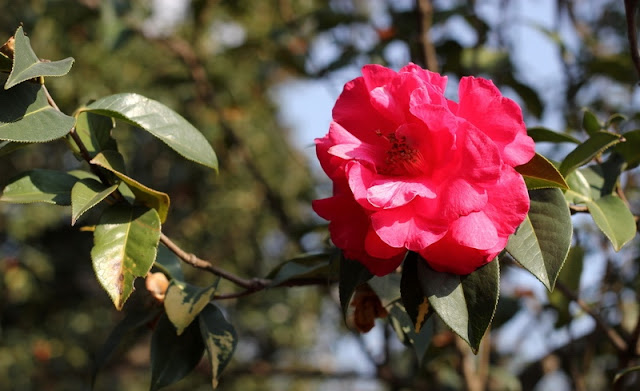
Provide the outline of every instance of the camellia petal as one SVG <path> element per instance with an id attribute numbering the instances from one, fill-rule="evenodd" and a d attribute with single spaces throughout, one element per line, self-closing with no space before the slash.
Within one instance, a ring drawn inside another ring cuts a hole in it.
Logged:
<path id="1" fill-rule="evenodd" d="M 465 216 L 462 216 L 453 222 L 450 230 L 452 238 L 458 243 L 464 246 L 481 250 L 486 250 L 495 246 L 498 241 L 498 235 L 495 227 L 492 222 L 483 211 L 478 211 Z"/>
<path id="2" fill-rule="evenodd" d="M 385 209 L 394 208 L 405 205 L 411 201 L 417 196 L 421 196 L 427 198 L 435 198 L 436 195 L 429 185 L 426 180 L 416 180 L 409 178 L 386 177 L 371 182 L 367 191 L 367 199 L 373 206 Z"/>

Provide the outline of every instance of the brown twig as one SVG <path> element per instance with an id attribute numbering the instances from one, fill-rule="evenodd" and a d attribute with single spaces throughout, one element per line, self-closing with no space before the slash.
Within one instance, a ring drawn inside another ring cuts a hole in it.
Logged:
<path id="1" fill-rule="evenodd" d="M 576 293 L 575 293 L 560 281 L 557 281 L 555 287 L 568 298 L 577 303 L 580 308 L 593 318 L 597 327 L 601 329 L 617 350 L 620 353 L 627 351 L 628 347 L 627 343 L 616 330 L 606 323 L 604 319 L 597 313 L 591 309 L 589 305 L 579 298 Z"/>
<path id="2" fill-rule="evenodd" d="M 420 31 L 419 30 L 420 36 L 419 40 L 421 47 L 422 59 L 426 68 L 434 72 L 438 72 L 438 64 L 435 47 L 430 38 L 430 31 L 433 20 L 433 6 L 430 0 L 416 0 L 417 4 L 416 9 L 418 10 Z"/>
<path id="3" fill-rule="evenodd" d="M 636 15 L 638 3 L 638 0 L 624 0 L 626 17 L 627 27 L 627 35 L 630 48 L 631 59 L 638 74 L 640 77 L 640 54 L 638 50 L 637 30 L 636 21 Z"/>

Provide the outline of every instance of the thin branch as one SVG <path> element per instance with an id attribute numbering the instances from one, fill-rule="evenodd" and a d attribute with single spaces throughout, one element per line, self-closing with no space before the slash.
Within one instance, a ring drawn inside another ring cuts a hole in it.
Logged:
<path id="1" fill-rule="evenodd" d="M 580 308 L 593 318 L 596 323 L 596 326 L 602 330 L 620 354 L 628 349 L 627 343 L 616 330 L 606 323 L 604 319 L 597 313 L 586 303 L 581 299 L 570 289 L 560 281 L 557 281 L 555 287 L 568 298 L 577 303 Z"/>
<path id="2" fill-rule="evenodd" d="M 636 19 L 636 15 L 638 3 L 638 0 L 624 0 L 627 26 L 627 35 L 630 48 L 631 59 L 638 74 L 640 77 L 640 54 L 638 50 L 637 32 Z"/>
<path id="3" fill-rule="evenodd" d="M 420 32 L 419 30 L 420 36 L 419 40 L 421 47 L 422 59 L 426 68 L 434 72 L 438 72 L 438 64 L 435 47 L 430 38 L 430 30 L 432 26 L 433 18 L 433 6 L 430 0 L 416 0 L 419 18 Z"/>

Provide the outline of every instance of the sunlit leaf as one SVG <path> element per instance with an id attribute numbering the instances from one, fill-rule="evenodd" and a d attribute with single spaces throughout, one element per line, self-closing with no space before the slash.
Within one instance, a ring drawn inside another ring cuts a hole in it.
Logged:
<path id="1" fill-rule="evenodd" d="M 472 350 L 476 352 L 485 333 L 494 315 L 498 300 L 499 292 L 499 263 L 496 259 L 468 275 L 462 276 L 434 271 L 424 262 L 418 262 L 417 267 L 421 286 L 433 309 L 445 323 L 458 335 L 469 344 Z"/>
<path id="2" fill-rule="evenodd" d="M 622 200 L 615 195 L 607 195 L 593 201 L 587 201 L 586 205 L 596 224 L 609 239 L 613 245 L 615 250 L 618 251 L 636 235 L 636 225 L 634 217 L 630 210 Z"/>
<path id="3" fill-rule="evenodd" d="M 582 204 L 588 201 L 597 199 L 606 194 L 603 194 L 605 180 L 601 174 L 599 166 L 592 165 L 573 171 L 567 178 L 567 182 L 569 185 L 569 189 L 565 191 L 565 197 L 568 202 L 575 204 Z"/>
<path id="4" fill-rule="evenodd" d="M 0 140 L 6 140 L 26 143 L 33 142 L 47 142 L 64 136 L 71 130 L 75 123 L 75 119 L 56 110 L 48 103 L 43 87 L 33 83 L 24 83 L 9 90 L 0 90 L 0 129 Z"/>
<path id="5" fill-rule="evenodd" d="M 145 276 L 151 268 L 156 257 L 160 234 L 160 220 L 156 210 L 138 206 L 134 207 L 118 204 L 105 209 L 94 231 L 94 245 L 91 251 L 91 256 L 95 273 L 100 283 L 109 295 L 117 309 L 121 309 L 127 299 L 133 290 L 133 283 L 136 277 Z"/>
<path id="6" fill-rule="evenodd" d="M 219 278 L 212 286 L 201 288 L 172 278 L 165 296 L 164 304 L 167 316 L 176 328 L 178 335 L 181 335 L 185 329 L 189 326 L 207 304 L 212 300 L 217 288 Z"/>
<path id="7" fill-rule="evenodd" d="M 621 135 L 603 131 L 599 131 L 592 134 L 590 138 L 583 143 L 579 145 L 565 157 L 560 166 L 560 172 L 565 177 L 577 168 L 591 161 L 592 159 L 605 150 L 621 141 Z"/>
<path id="8" fill-rule="evenodd" d="M 81 215 L 98 204 L 116 190 L 118 186 L 114 185 L 107 187 L 100 182 L 90 178 L 82 179 L 76 182 L 71 191 L 72 219 L 72 225 L 76 225 L 75 224 Z"/>
<path id="9" fill-rule="evenodd" d="M 114 126 L 114 122 L 112 118 L 99 115 L 88 112 L 82 112 L 78 114 L 76 121 L 76 133 L 79 137 L 91 158 L 95 157 L 97 153 L 107 150 L 117 151 L 117 143 L 111 136 L 111 132 Z M 71 146 L 75 145 L 72 141 Z"/>
<path id="10" fill-rule="evenodd" d="M 573 229 L 569 210 L 561 190 L 557 189 L 541 189 L 530 191 L 531 205 L 527 217 L 510 238 L 506 248 L 513 258 L 543 283 L 550 291 L 554 289 L 555 282 L 561 269 L 570 247 Z"/>
<path id="11" fill-rule="evenodd" d="M 568 186 L 563 177 L 553 164 L 543 156 L 537 153 L 528 163 L 515 167 L 516 171 L 522 175 L 529 190 L 533 189 L 555 187 L 564 189 L 568 189 Z"/>
<path id="12" fill-rule="evenodd" d="M 174 383 L 182 379 L 192 371 L 200 361 L 204 353 L 205 347 L 201 334 L 199 322 L 192 322 L 181 335 L 176 335 L 176 329 L 167 317 L 164 314 L 159 320 L 154 331 L 151 342 L 151 383 L 150 390 L 154 391 L 166 386 Z"/>
<path id="13" fill-rule="evenodd" d="M 218 170 L 218 162 L 215 153 L 207 140 L 197 129 L 181 116 L 166 106 L 154 100 L 132 93 L 123 93 L 109 96 L 98 100 L 87 106 L 84 110 L 126 121 L 145 130 L 161 140 L 185 158 L 214 169 Z"/>
<path id="14" fill-rule="evenodd" d="M 640 163 L 640 129 L 627 132 L 622 135 L 624 137 L 625 141 L 618 144 L 614 146 L 614 151 L 623 156 L 628 166 L 627 168 L 630 169 L 637 167 Z"/>
<path id="15" fill-rule="evenodd" d="M 57 61 L 43 61 L 38 58 L 31 47 L 29 38 L 26 36 L 21 27 L 19 27 L 14 35 L 15 41 L 15 47 L 13 67 L 12 71 L 4 87 L 7 90 L 18 84 L 30 79 L 42 76 L 62 76 L 68 73 L 74 61 L 72 57 Z"/>
<path id="16" fill-rule="evenodd" d="M 77 180 L 75 177 L 66 173 L 53 170 L 35 169 L 24 173 L 12 179 L 3 190 L 0 201 L 16 203 L 27 203 L 42 202 L 60 205 L 71 205 L 71 191 Z"/>
<path id="17" fill-rule="evenodd" d="M 212 304 L 208 304 L 201 312 L 199 317 L 200 331 L 206 348 L 207 354 L 212 371 L 212 387 L 216 389 L 220 375 L 230 360 L 235 350 L 237 343 L 237 335 L 233 325 L 228 322 L 219 308 Z"/>
<path id="18" fill-rule="evenodd" d="M 124 159 L 117 151 L 107 150 L 97 154 L 91 161 L 91 163 L 107 169 L 117 176 L 121 180 L 126 183 L 135 196 L 137 201 L 149 207 L 156 209 L 163 223 L 166 219 L 170 203 L 169 196 L 165 193 L 152 189 L 127 176 L 124 169 Z"/>

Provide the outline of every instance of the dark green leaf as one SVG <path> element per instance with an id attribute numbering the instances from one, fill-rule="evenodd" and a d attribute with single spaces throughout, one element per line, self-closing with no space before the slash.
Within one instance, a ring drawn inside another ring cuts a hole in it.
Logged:
<path id="1" fill-rule="evenodd" d="M 72 225 L 74 225 L 82 214 L 95 206 L 107 197 L 117 189 L 118 185 L 114 185 L 107 187 L 100 182 L 94 179 L 86 178 L 77 181 L 71 191 L 72 219 Z"/>
<path id="2" fill-rule="evenodd" d="M 5 84 L 4 89 L 7 90 L 20 83 L 27 80 L 42 76 L 62 76 L 68 73 L 74 61 L 72 57 L 57 61 L 41 61 L 36 55 L 31 47 L 29 38 L 24 33 L 20 26 L 14 35 L 15 41 L 15 47 L 13 67 L 11 74 Z"/>
<path id="3" fill-rule="evenodd" d="M 577 146 L 573 151 L 569 153 L 560 165 L 560 172 L 565 177 L 577 168 L 591 161 L 592 159 L 605 150 L 621 141 L 621 135 L 603 131 L 599 131 L 592 134 L 590 138 L 583 143 Z"/>
<path id="4" fill-rule="evenodd" d="M 600 123 L 595 114 L 590 111 L 586 109 L 584 111 L 582 125 L 583 129 L 591 136 L 603 129 L 603 124 Z"/>
<path id="5" fill-rule="evenodd" d="M 634 217 L 627 206 L 620 198 L 615 195 L 606 195 L 594 201 L 587 201 L 586 204 L 596 224 L 613 244 L 615 250 L 618 251 L 636 235 L 636 225 Z"/>
<path id="6" fill-rule="evenodd" d="M 49 105 L 43 87 L 33 83 L 25 83 L 7 91 L 0 90 L 0 129 L 0 140 L 23 142 L 47 142 L 64 136 L 71 130 L 75 123 L 75 119 L 56 110 Z"/>
<path id="7" fill-rule="evenodd" d="M 133 283 L 136 277 L 146 276 L 155 261 L 160 235 L 160 220 L 156 210 L 143 207 L 132 207 L 125 205 L 117 204 L 105 210 L 94 232 L 94 245 L 91 251 L 91 256 L 95 273 L 100 283 L 107 292 L 119 311 L 133 290 Z"/>
<path id="8" fill-rule="evenodd" d="M 307 278 L 313 278 L 326 279 L 327 283 L 329 282 L 331 261 L 336 254 L 328 253 L 320 253 L 316 254 L 309 254 L 294 258 L 281 264 L 266 276 L 271 280 L 270 286 L 278 286 L 292 279 Z"/>
<path id="9" fill-rule="evenodd" d="M 418 275 L 423 291 L 427 297 L 433 309 L 448 326 L 458 335 L 467 342 L 473 351 L 477 352 L 480 342 L 492 320 L 497 305 L 499 293 L 499 262 L 495 259 L 467 276 L 462 276 L 434 271 L 424 262 L 417 262 Z"/>
<path id="10" fill-rule="evenodd" d="M 177 257 L 174 253 L 169 250 L 164 246 L 158 246 L 158 253 L 154 265 L 156 267 L 171 279 L 185 280 L 182 269 L 182 263 Z"/>
<path id="11" fill-rule="evenodd" d="M 192 371 L 200 361 L 204 353 L 205 347 L 201 334 L 199 322 L 193 322 L 179 337 L 176 333 L 176 330 L 165 314 L 159 320 L 154 331 L 151 342 L 151 383 L 150 390 L 154 391 L 166 386 L 174 383 L 182 379 Z"/>
<path id="12" fill-rule="evenodd" d="M 170 203 L 169 196 L 165 193 L 154 190 L 140 183 L 126 175 L 124 169 L 124 160 L 121 154 L 116 151 L 111 150 L 107 150 L 97 154 L 89 163 L 94 164 L 106 169 L 114 174 L 121 180 L 126 183 L 129 188 L 133 193 L 137 201 L 151 208 L 156 209 L 162 223 L 166 220 Z"/>
<path id="13" fill-rule="evenodd" d="M 199 318 L 200 329 L 212 370 L 212 387 L 216 389 L 220 375 L 230 360 L 235 350 L 237 343 L 237 335 L 233 325 L 228 322 L 221 311 L 214 304 L 209 304 L 201 312 Z"/>
<path id="14" fill-rule="evenodd" d="M 13 178 L 6 186 L 3 191 L 0 201 L 16 203 L 27 203 L 42 202 L 60 205 L 71 205 L 71 191 L 77 180 L 75 177 L 66 173 L 52 170 L 38 169 L 26 172 L 17 177 Z"/>
<path id="15" fill-rule="evenodd" d="M 13 66 L 13 60 L 3 53 L 0 52 L 0 72 L 3 72 L 10 73 Z"/>
<path id="16" fill-rule="evenodd" d="M 433 319 L 431 318 L 427 319 L 420 331 L 416 333 L 414 324 L 405 311 L 405 309 L 398 303 L 394 303 L 389 312 L 389 320 L 400 341 L 407 345 L 412 346 L 420 364 L 422 362 L 429 347 L 433 334 Z"/>
<path id="17" fill-rule="evenodd" d="M 577 292 L 579 289 L 581 276 L 583 267 L 584 250 L 581 246 L 576 246 L 571 248 L 561 271 L 557 279 L 573 292 Z M 558 313 L 558 317 L 556 321 L 556 327 L 561 327 L 569 323 L 571 319 L 571 315 L 569 311 L 569 307 L 571 300 L 564 294 L 556 290 L 549 294 L 549 303 L 555 308 Z"/>
<path id="18" fill-rule="evenodd" d="M 345 319 L 350 302 L 357 286 L 371 279 L 373 276 L 362 264 L 356 261 L 350 260 L 341 255 L 340 259 L 340 269 L 339 294 L 340 302 Z"/>
<path id="19" fill-rule="evenodd" d="M 552 163 L 543 156 L 537 153 L 528 163 L 515 167 L 516 171 L 522 175 L 529 190 L 533 189 L 555 187 L 564 189 L 568 189 L 568 186 L 561 174 Z"/>
<path id="20" fill-rule="evenodd" d="M 160 103 L 137 94 L 125 93 L 110 96 L 97 100 L 83 110 L 112 117 L 126 121 L 145 130 L 161 140 L 184 157 L 195 162 L 217 170 L 218 166 L 217 158 L 209 143 L 203 135 L 184 118 L 172 110 Z"/>
<path id="21" fill-rule="evenodd" d="M 605 124 L 604 128 L 607 129 L 612 126 L 619 124 L 619 123 L 628 120 L 627 116 L 624 115 L 620 113 L 613 113 L 607 120 Z"/>
<path id="22" fill-rule="evenodd" d="M 427 298 L 424 294 L 421 287 L 417 272 L 417 263 L 425 261 L 416 253 L 410 252 L 405 259 L 402 268 L 402 274 L 400 286 L 401 300 L 406 313 L 412 321 L 415 328 L 419 330 L 430 314 Z"/>
<path id="23" fill-rule="evenodd" d="M 530 191 L 531 205 L 527 217 L 510 238 L 506 248 L 513 258 L 543 283 L 550 291 L 554 289 L 555 282 L 570 248 L 572 233 L 572 224 L 569 210 L 561 190 L 557 189 L 541 189 Z"/>
<path id="24" fill-rule="evenodd" d="M 7 155 L 12 152 L 14 151 L 30 145 L 29 143 L 8 141 L 0 141 L 0 157 Z"/>
<path id="25" fill-rule="evenodd" d="M 172 279 L 166 292 L 164 303 L 167 316 L 176 328 L 178 335 L 181 335 L 185 329 L 189 326 L 207 304 L 212 300 L 217 288 L 219 279 L 211 286 L 204 288 L 197 287 L 175 279 Z"/>
<path id="26" fill-rule="evenodd" d="M 107 150 L 117 151 L 117 143 L 111 136 L 111 132 L 114 126 L 114 123 L 112 118 L 99 115 L 88 112 L 82 112 L 77 116 L 76 125 L 76 132 L 86 149 L 91 158 L 95 157 L 97 153 Z M 76 144 L 72 141 L 71 146 Z M 77 149 L 75 152 L 78 153 Z"/>
<path id="27" fill-rule="evenodd" d="M 619 154 L 623 156 L 628 165 L 627 169 L 631 169 L 637 167 L 640 163 L 640 128 L 623 134 L 625 141 L 618 144 L 614 146 L 614 151 Z"/>
<path id="28" fill-rule="evenodd" d="M 535 142 L 550 142 L 557 143 L 568 142 L 577 144 L 581 144 L 579 140 L 565 133 L 559 133 L 543 127 L 532 127 L 527 129 L 527 132 L 530 137 L 532 137 Z"/>

